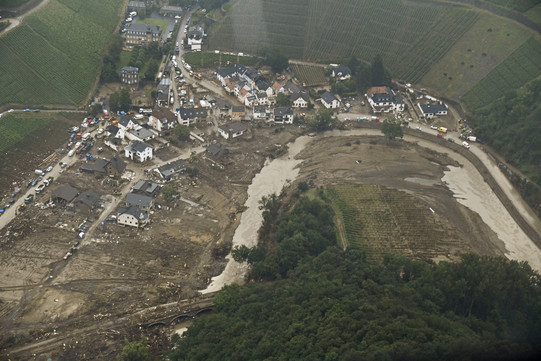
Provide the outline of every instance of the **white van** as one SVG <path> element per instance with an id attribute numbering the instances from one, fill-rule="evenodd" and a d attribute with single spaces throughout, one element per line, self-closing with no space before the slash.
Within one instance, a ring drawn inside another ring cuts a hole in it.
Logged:
<path id="1" fill-rule="evenodd" d="M 37 169 L 35 170 L 35 174 L 39 176 L 43 176 L 45 173 L 43 170 Z"/>
<path id="2" fill-rule="evenodd" d="M 136 17 L 137 16 L 137 12 L 134 11 L 129 13 L 130 17 Z"/>

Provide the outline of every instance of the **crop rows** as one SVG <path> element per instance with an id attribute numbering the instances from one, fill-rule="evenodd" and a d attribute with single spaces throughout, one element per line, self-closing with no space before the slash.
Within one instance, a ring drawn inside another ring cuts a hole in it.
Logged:
<path id="1" fill-rule="evenodd" d="M 305 86 L 313 86 L 325 84 L 329 81 L 328 80 L 324 68 L 320 66 L 307 65 L 295 64 L 290 64 L 289 68 L 291 69 L 299 81 Z"/>
<path id="2" fill-rule="evenodd" d="M 9 69 L 9 74 L 0 73 L 0 82 L 10 90 L 0 89 L 0 103 L 18 103 L 27 106 L 34 104 L 77 104 L 82 102 L 87 96 L 96 76 L 102 54 L 112 31 L 116 25 L 118 13 L 123 0 L 52 0 L 36 13 L 25 18 L 25 23 L 0 37 L 0 66 L 4 69 Z"/>
<path id="3" fill-rule="evenodd" d="M 510 90 L 518 88 L 523 84 L 541 75 L 541 64 L 538 59 L 541 59 L 541 43 L 531 37 L 511 54 L 476 85 L 464 95 L 463 100 L 468 108 L 472 110 L 490 104 Z"/>
<path id="4" fill-rule="evenodd" d="M 437 252 L 434 239 L 442 238 L 443 234 L 429 220 L 431 215 L 426 208 L 421 206 L 410 196 L 403 192 L 374 185 L 349 185 L 330 186 L 327 191 L 330 198 L 338 210 L 338 214 L 342 218 L 349 246 L 364 248 L 373 257 L 379 257 L 384 254 L 397 252 L 425 257 L 432 257 Z"/>
<path id="5" fill-rule="evenodd" d="M 225 48 L 230 44 L 244 51 L 255 52 L 267 46 L 278 46 L 290 57 L 322 61 L 334 61 L 354 55 L 363 60 L 370 61 L 379 53 L 395 75 L 412 82 L 419 80 L 429 69 L 445 55 L 450 48 L 479 18 L 476 12 L 457 7 L 413 6 L 393 0 L 333 0 L 306 0 L 293 3 L 285 0 L 270 0 L 262 3 L 240 0 L 236 9 L 242 9 L 227 18 L 209 37 L 210 47 Z M 254 16 L 254 3 L 263 7 L 263 15 Z"/>

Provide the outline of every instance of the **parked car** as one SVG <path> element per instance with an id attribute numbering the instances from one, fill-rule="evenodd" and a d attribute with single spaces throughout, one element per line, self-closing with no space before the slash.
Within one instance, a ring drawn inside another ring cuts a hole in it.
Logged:
<path id="1" fill-rule="evenodd" d="M 468 149 L 470 148 L 469 142 L 468 144 L 466 141 L 463 141 L 462 144 L 462 146 Z"/>
<path id="2" fill-rule="evenodd" d="M 33 180 L 31 184 L 31 186 L 35 186 L 39 181 L 39 179 L 37 178 Z"/>
<path id="3" fill-rule="evenodd" d="M 78 234 L 78 238 L 83 239 L 85 236 L 85 232 L 81 232 Z"/>
<path id="4" fill-rule="evenodd" d="M 53 167 L 51 166 L 50 166 L 46 168 L 45 172 L 49 172 L 52 171 Z"/>
<path id="5" fill-rule="evenodd" d="M 438 129 L 438 127 L 433 125 L 431 125 L 430 128 L 436 130 Z"/>
<path id="6" fill-rule="evenodd" d="M 45 188 L 45 184 L 41 183 L 43 184 L 41 184 L 36 188 L 35 192 L 36 194 L 40 194 L 43 189 Z"/>
<path id="7" fill-rule="evenodd" d="M 455 140 L 452 138 L 448 138 L 448 141 L 452 143 L 455 143 Z"/>
<path id="8" fill-rule="evenodd" d="M 14 109 L 10 109 L 6 112 L 10 113 L 14 112 Z"/>
<path id="9" fill-rule="evenodd" d="M 32 111 L 28 108 L 27 108 L 22 111 L 26 112 L 28 112 Z"/>

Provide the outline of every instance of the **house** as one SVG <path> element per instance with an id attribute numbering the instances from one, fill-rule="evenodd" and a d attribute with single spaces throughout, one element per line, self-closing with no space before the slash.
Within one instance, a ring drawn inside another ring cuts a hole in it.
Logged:
<path id="1" fill-rule="evenodd" d="M 113 178 L 117 178 L 121 176 L 123 173 L 126 167 L 126 163 L 120 158 L 115 155 L 110 161 L 106 167 L 106 173 L 109 177 Z"/>
<path id="2" fill-rule="evenodd" d="M 178 114 L 178 122 L 183 125 L 188 126 L 197 123 L 198 120 L 205 120 L 207 117 L 207 110 L 204 108 L 196 108 L 192 107 L 190 108 L 181 108 Z"/>
<path id="3" fill-rule="evenodd" d="M 166 77 L 165 77 L 160 80 L 160 81 L 157 87 L 157 102 L 158 106 L 164 106 L 169 105 L 170 100 L 171 82 L 170 78 Z"/>
<path id="4" fill-rule="evenodd" d="M 448 113 L 448 109 L 447 107 L 444 103 L 440 102 L 441 103 L 429 104 L 418 104 L 419 107 L 423 116 L 427 118 L 432 118 L 438 115 L 447 115 Z"/>
<path id="5" fill-rule="evenodd" d="M 128 11 L 135 11 L 139 12 L 141 11 L 144 13 L 146 10 L 146 5 L 144 1 L 129 1 L 128 4 Z"/>
<path id="6" fill-rule="evenodd" d="M 198 25 L 190 27 L 187 33 L 187 42 L 193 51 L 201 50 L 201 46 L 204 35 L 205 36 L 203 27 L 199 26 L 201 25 Z"/>
<path id="7" fill-rule="evenodd" d="M 402 112 L 405 108 L 405 104 L 401 96 L 395 93 L 394 91 L 387 87 L 373 87 L 368 90 L 366 95 L 368 102 L 372 109 L 374 113 L 397 111 Z"/>
<path id="8" fill-rule="evenodd" d="M 125 157 L 131 159 L 135 161 L 142 162 L 149 160 L 153 158 L 153 147 L 141 141 L 136 141 L 124 149 L 125 153 Z"/>
<path id="9" fill-rule="evenodd" d="M 351 78 L 352 73 L 349 67 L 343 66 L 345 67 L 339 67 L 332 69 L 331 76 L 337 80 L 345 80 Z"/>
<path id="10" fill-rule="evenodd" d="M 130 66 L 126 66 L 121 68 L 120 75 L 120 79 L 122 84 L 128 85 L 132 88 L 136 88 L 139 82 L 139 68 Z"/>
<path id="11" fill-rule="evenodd" d="M 292 124 L 293 122 L 293 112 L 292 108 L 288 107 L 276 107 L 274 110 L 274 115 L 273 119 L 275 123 L 286 124 Z"/>
<path id="12" fill-rule="evenodd" d="M 274 82 L 272 86 L 273 92 L 274 94 L 283 93 L 285 92 L 284 86 L 283 88 L 282 85 L 277 82 Z"/>
<path id="13" fill-rule="evenodd" d="M 176 16 L 180 16 L 183 14 L 183 10 L 182 7 L 174 6 L 162 6 L 159 11 L 160 15 L 168 16 L 171 17 Z"/>
<path id="14" fill-rule="evenodd" d="M 126 40 L 126 44 L 128 47 L 132 47 L 136 45 L 145 45 L 151 42 L 162 42 L 162 29 L 158 26 L 145 24 L 135 23 L 130 23 L 125 29 L 124 36 Z"/>
<path id="15" fill-rule="evenodd" d="M 126 137 L 130 140 L 135 141 L 142 141 L 140 142 L 148 141 L 155 138 L 156 134 L 150 130 L 143 127 L 137 128 L 139 129 L 128 131 L 130 132 L 126 133 Z"/>
<path id="16" fill-rule="evenodd" d="M 248 95 L 250 96 L 246 96 L 244 102 L 245 106 L 250 107 L 252 107 L 257 104 L 257 100 L 258 100 L 256 95 Z"/>
<path id="17" fill-rule="evenodd" d="M 290 97 L 291 102 L 292 100 L 292 106 L 296 108 L 304 108 L 308 107 L 309 100 L 309 96 L 307 92 L 300 92 L 296 93 L 293 93 Z"/>
<path id="18" fill-rule="evenodd" d="M 120 224 L 135 227 L 144 227 L 149 221 L 149 217 L 148 212 L 143 211 L 138 206 L 132 206 L 127 208 L 118 208 L 117 223 Z"/>
<path id="19" fill-rule="evenodd" d="M 259 92 L 265 92 L 268 98 L 269 97 L 273 95 L 273 89 L 265 80 L 261 79 L 259 79 L 256 83 L 256 87 Z"/>
<path id="20" fill-rule="evenodd" d="M 267 106 L 263 105 L 258 105 L 253 108 L 253 118 L 256 119 L 268 119 L 269 117 L 269 110 Z"/>
<path id="21" fill-rule="evenodd" d="M 160 134 L 166 131 L 174 128 L 178 123 L 176 115 L 168 109 L 154 109 L 150 115 L 148 124 Z"/>
<path id="22" fill-rule="evenodd" d="M 125 199 L 125 203 L 127 207 L 133 206 L 137 206 L 138 207 L 142 210 L 147 211 L 151 209 L 154 203 L 154 198 L 149 196 L 133 193 L 128 193 Z"/>
<path id="23" fill-rule="evenodd" d="M 291 94 L 295 93 L 299 93 L 305 91 L 305 89 L 301 86 L 294 83 L 291 80 L 287 82 L 284 87 L 286 91 L 290 93 Z"/>
<path id="24" fill-rule="evenodd" d="M 115 125 L 110 125 L 106 128 L 107 130 L 107 135 L 112 138 L 124 139 L 125 135 L 124 131 L 125 130 L 121 129 Z"/>
<path id="25" fill-rule="evenodd" d="M 321 101 L 324 106 L 328 109 L 334 109 L 339 107 L 340 105 L 340 100 L 333 94 L 327 91 L 321 95 Z"/>
<path id="26" fill-rule="evenodd" d="M 51 201 L 56 202 L 56 203 L 67 204 L 71 202 L 78 194 L 79 193 L 77 189 L 69 185 L 65 185 L 58 188 L 57 188 L 51 192 Z"/>
<path id="27" fill-rule="evenodd" d="M 230 139 L 238 137 L 242 135 L 248 130 L 248 126 L 240 122 L 234 122 L 229 124 L 221 126 L 218 129 L 219 133 L 226 139 Z"/>
<path id="28" fill-rule="evenodd" d="M 92 190 L 85 190 L 80 194 L 73 200 L 73 204 L 74 208 L 80 211 L 86 212 L 90 212 L 98 203 L 100 199 L 98 194 Z"/>
<path id="29" fill-rule="evenodd" d="M 164 165 L 160 167 L 155 170 L 161 177 L 167 180 L 169 180 L 176 176 L 182 172 L 186 169 L 185 161 L 181 159 L 180 159 Z"/>
<path id="30" fill-rule="evenodd" d="M 207 147 L 206 152 L 214 158 L 216 159 L 220 159 L 221 158 L 225 155 L 229 154 L 229 150 L 223 145 L 219 143 L 214 143 L 212 144 L 211 144 Z"/>
<path id="31" fill-rule="evenodd" d="M 141 180 L 136 183 L 132 190 L 132 194 L 133 193 L 144 195 L 150 197 L 155 197 L 160 189 L 160 187 L 158 184 L 148 180 Z"/>
<path id="32" fill-rule="evenodd" d="M 245 106 L 233 106 L 232 109 L 232 118 L 235 119 L 239 120 L 244 118 L 247 115 L 246 108 Z"/>
<path id="33" fill-rule="evenodd" d="M 132 119 L 131 116 L 121 116 L 117 124 L 119 128 L 126 132 L 130 130 L 136 129 L 140 127 L 139 123 Z"/>
<path id="34" fill-rule="evenodd" d="M 80 168 L 81 168 L 81 171 L 91 173 L 98 173 L 104 175 L 106 174 L 106 168 L 109 163 L 109 160 L 105 159 L 98 159 L 94 161 L 87 161 L 87 163 L 82 164 Z"/>
<path id="35" fill-rule="evenodd" d="M 265 92 L 260 92 L 256 94 L 257 100 L 255 105 L 270 105 L 271 101 L 270 103 L 269 95 Z"/>

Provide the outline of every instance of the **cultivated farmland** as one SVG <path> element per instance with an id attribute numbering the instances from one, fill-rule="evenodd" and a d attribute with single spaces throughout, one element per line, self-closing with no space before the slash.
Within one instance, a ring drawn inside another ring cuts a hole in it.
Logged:
<path id="1" fill-rule="evenodd" d="M 8 150 L 18 143 L 24 140 L 27 135 L 45 127 L 54 119 L 49 116 L 41 117 L 21 117 L 10 114 L 6 114 L 1 118 L 0 125 L 0 154 Z"/>
<path id="2" fill-rule="evenodd" d="M 372 184 L 347 184 L 327 187 L 327 193 L 338 212 L 343 224 L 349 246 L 362 248 L 375 258 L 386 253 L 397 253 L 418 256 L 432 256 L 424 254 L 428 249 L 433 249 L 436 239 L 443 238 L 442 229 L 438 227 L 428 208 L 422 205 L 413 197 L 404 192 Z"/>
<path id="3" fill-rule="evenodd" d="M 51 0 L 48 4 L 35 13 L 25 18 L 22 25 L 12 30 L 0 38 L 0 82 L 3 86 L 0 90 L 0 103 L 20 104 L 24 106 L 46 104 L 57 104 L 74 105 L 82 103 L 88 94 L 95 80 L 105 46 L 118 22 L 122 0 Z"/>
<path id="4" fill-rule="evenodd" d="M 254 1 L 238 0 L 233 6 L 230 13 L 209 32 L 209 47 L 223 49 L 229 48 L 254 53 L 266 46 L 280 47 L 289 57 L 330 62 L 355 55 L 364 61 L 371 61 L 376 54 L 380 54 L 387 65 L 395 75 L 411 82 L 416 82 L 436 63 L 444 56 L 449 49 L 478 19 L 478 12 L 459 7 L 411 5 L 391 0 L 368 0 L 364 1 L 350 0 L 306 0 L 291 2 L 287 0 Z"/>
<path id="5" fill-rule="evenodd" d="M 518 48 L 496 67 L 474 87 L 464 95 L 463 100 L 466 105 L 469 109 L 475 109 L 488 104 L 501 97 L 510 90 L 518 88 L 525 83 L 541 75 L 541 64 L 538 59 L 541 59 L 541 43 L 532 37 Z"/>
<path id="6" fill-rule="evenodd" d="M 191 66 L 195 69 L 209 67 L 214 67 L 227 66 L 227 64 L 239 63 L 248 66 L 254 66 L 262 60 L 260 58 L 248 56 L 240 56 L 232 54 L 222 54 L 224 53 L 217 54 L 213 52 L 189 52 L 184 55 L 184 60 Z"/>
<path id="7" fill-rule="evenodd" d="M 310 65 L 296 64 L 290 64 L 289 66 L 290 70 L 294 73 L 296 77 L 303 85 L 308 87 L 321 85 L 328 84 L 328 78 L 325 73 L 325 69 L 321 66 Z"/>

